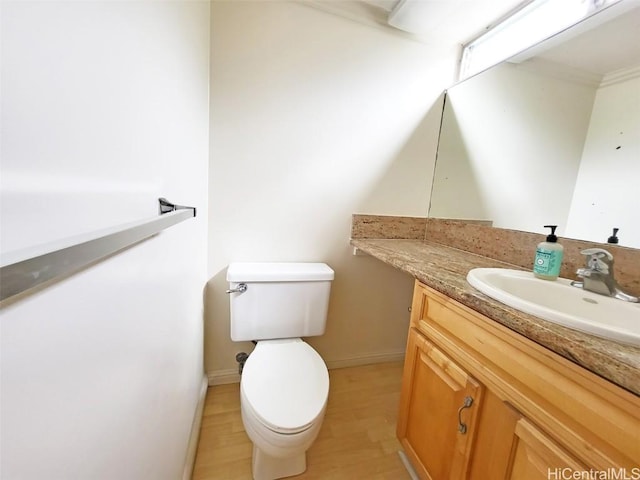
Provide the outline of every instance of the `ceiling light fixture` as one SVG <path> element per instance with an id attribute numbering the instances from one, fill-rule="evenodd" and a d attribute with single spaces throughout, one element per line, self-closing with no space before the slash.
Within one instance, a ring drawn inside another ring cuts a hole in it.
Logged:
<path id="1" fill-rule="evenodd" d="M 534 0 L 515 13 L 463 47 L 463 52 L 460 71 L 460 79 L 467 78 L 492 66 L 562 31 L 598 11 L 621 0 Z"/>

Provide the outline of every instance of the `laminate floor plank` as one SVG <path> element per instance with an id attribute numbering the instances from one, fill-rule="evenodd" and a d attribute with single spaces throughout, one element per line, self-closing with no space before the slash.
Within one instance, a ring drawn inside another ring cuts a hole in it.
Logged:
<path id="1" fill-rule="evenodd" d="M 401 448 L 395 434 L 402 374 L 402 363 L 394 362 L 330 370 L 330 388 L 328 405 L 323 424 L 317 439 L 307 453 L 307 470 L 302 474 L 291 478 L 302 480 L 352 480 L 362 478 L 370 480 L 410 480 L 410 476 L 401 461 L 398 452 Z M 251 465 L 252 445 L 244 430 L 240 414 L 239 383 L 210 387 L 207 393 L 195 465 L 192 480 L 252 480 Z"/>

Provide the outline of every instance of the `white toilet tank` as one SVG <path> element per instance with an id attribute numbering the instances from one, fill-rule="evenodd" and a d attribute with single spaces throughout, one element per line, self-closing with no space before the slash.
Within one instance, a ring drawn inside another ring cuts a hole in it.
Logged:
<path id="1" fill-rule="evenodd" d="M 226 280 L 230 283 L 230 290 L 242 290 L 241 284 L 246 285 L 246 291 L 230 293 L 230 313 L 231 337 L 233 341 L 243 341 L 305 337 L 322 335 L 325 330 L 331 282 L 334 278 L 334 271 L 325 263 L 231 263 L 228 268 Z"/>

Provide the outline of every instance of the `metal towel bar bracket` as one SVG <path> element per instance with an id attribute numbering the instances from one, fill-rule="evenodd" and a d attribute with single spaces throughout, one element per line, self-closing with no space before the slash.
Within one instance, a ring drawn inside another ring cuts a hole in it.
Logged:
<path id="1" fill-rule="evenodd" d="M 185 210 L 189 209 L 193 211 L 193 216 L 196 216 L 196 207 L 183 206 L 174 204 L 170 202 L 165 198 L 159 198 L 159 214 L 162 215 L 174 211 L 181 210 Z"/>
<path id="2" fill-rule="evenodd" d="M 76 272 L 96 262 L 152 236 L 173 225 L 195 216 L 197 210 L 193 207 L 187 207 L 173 204 L 163 198 L 159 198 L 160 214 L 149 219 L 130 223 L 55 242 L 1 255 L 0 260 L 0 302 L 30 290 L 39 285 Z"/>

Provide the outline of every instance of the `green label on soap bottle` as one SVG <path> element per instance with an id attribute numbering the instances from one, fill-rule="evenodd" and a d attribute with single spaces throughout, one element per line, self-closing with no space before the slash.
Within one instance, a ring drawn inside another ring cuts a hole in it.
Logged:
<path id="1" fill-rule="evenodd" d="M 537 248 L 533 271 L 538 274 L 548 276 L 559 276 L 562 257 L 562 252 L 558 250 L 549 250 L 542 248 Z"/>

